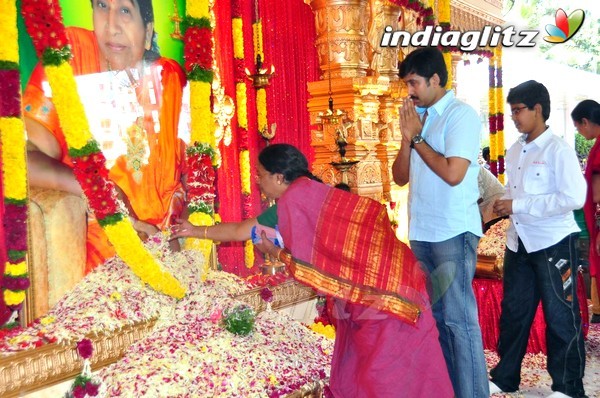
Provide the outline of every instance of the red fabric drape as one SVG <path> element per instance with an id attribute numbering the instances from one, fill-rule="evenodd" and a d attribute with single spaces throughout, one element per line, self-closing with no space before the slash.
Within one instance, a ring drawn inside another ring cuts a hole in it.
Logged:
<path id="1" fill-rule="evenodd" d="M 267 88 L 267 115 L 269 126 L 276 122 L 277 128 L 273 143 L 289 143 L 298 147 L 311 161 L 313 157 L 310 141 L 307 82 L 318 80 L 318 66 L 316 50 L 314 44 L 316 36 L 313 11 L 301 1 L 287 1 L 259 0 L 259 13 L 262 20 L 264 61 L 265 67 L 275 66 L 276 74 Z M 237 118 L 232 119 L 233 135 L 231 144 L 227 147 L 221 143 L 222 165 L 217 174 L 217 191 L 220 214 L 224 222 L 242 220 L 242 199 L 239 166 L 239 149 L 237 131 Z M 217 25 L 215 29 L 216 55 L 219 64 L 222 82 L 226 94 L 235 99 L 235 66 L 233 54 L 231 1 L 217 1 L 214 9 Z M 256 92 L 250 83 L 247 90 L 248 128 L 248 142 L 252 176 L 256 171 L 257 153 L 267 144 L 257 131 Z M 221 243 L 218 249 L 219 260 L 224 270 L 243 276 L 256 272 L 256 268 L 249 271 L 244 265 L 243 243 Z M 244 66 L 254 72 L 255 58 L 253 44 L 252 23 L 254 19 L 254 1 L 240 1 L 243 22 L 245 50 Z M 259 215 L 265 205 L 260 200 L 258 185 L 252 184 L 252 216 Z M 263 262 L 262 254 L 256 252 L 256 265 Z"/>
<path id="2" fill-rule="evenodd" d="M 497 351 L 497 347 L 499 335 L 499 321 L 501 313 L 501 303 L 503 295 L 502 281 L 482 278 L 474 278 L 473 283 L 473 287 L 478 306 L 479 316 L 479 323 L 481 327 L 484 350 L 486 349 Z M 531 329 L 527 347 L 527 353 L 546 353 L 546 337 L 545 335 L 546 323 L 540 302 Z M 589 326 L 589 317 L 583 277 L 581 273 L 578 273 L 577 286 L 577 296 L 579 301 L 584 337 L 587 337 Z"/>

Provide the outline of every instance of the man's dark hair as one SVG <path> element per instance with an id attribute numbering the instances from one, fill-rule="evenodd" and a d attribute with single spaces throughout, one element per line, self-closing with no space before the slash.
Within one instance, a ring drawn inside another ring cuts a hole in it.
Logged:
<path id="1" fill-rule="evenodd" d="M 600 125 L 600 104 L 593 100 L 588 99 L 582 101 L 575 107 L 571 113 L 572 120 L 576 122 L 581 123 L 584 118 L 593 123 Z"/>
<path id="2" fill-rule="evenodd" d="M 490 150 L 489 146 L 487 146 L 482 149 L 482 158 L 487 162 L 491 161 L 490 160 Z"/>
<path id="3" fill-rule="evenodd" d="M 509 92 L 507 98 L 507 102 L 512 105 L 522 103 L 528 107 L 528 109 L 533 109 L 536 104 L 540 104 L 544 121 L 548 120 L 550 113 L 550 97 L 547 88 L 542 84 L 534 80 L 530 80 L 513 87 Z"/>
<path id="4" fill-rule="evenodd" d="M 440 86 L 445 88 L 448 78 L 448 74 L 442 53 L 438 48 L 432 47 L 426 47 L 417 49 L 408 54 L 400 65 L 399 72 L 400 79 L 412 73 L 416 74 L 429 80 L 434 74 L 438 74 L 440 81 Z"/>

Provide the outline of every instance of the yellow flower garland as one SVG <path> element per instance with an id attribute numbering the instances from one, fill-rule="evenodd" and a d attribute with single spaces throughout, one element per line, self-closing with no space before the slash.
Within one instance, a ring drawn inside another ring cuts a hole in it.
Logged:
<path id="1" fill-rule="evenodd" d="M 438 0 L 438 20 L 440 25 L 445 26 L 450 26 L 450 18 L 451 20 L 450 11 L 451 9 L 449 0 Z M 443 52 L 444 61 L 447 69 L 448 77 L 445 89 L 452 89 L 453 79 L 452 60 L 452 56 L 450 50 L 444 47 Z"/>
<path id="2" fill-rule="evenodd" d="M 11 198 L 19 200 L 23 200 L 27 198 L 27 178 L 25 152 L 25 137 L 23 121 L 19 118 L 10 117 L 2 117 L 0 120 L 0 139 L 2 143 L 2 154 L 4 165 L 9 172 L 4 174 L 4 185 L 5 193 L 10 193 Z"/>
<path id="3" fill-rule="evenodd" d="M 18 305 L 24 301 L 25 299 L 25 291 L 14 291 L 7 289 L 3 291 L 3 295 L 4 301 L 7 306 L 13 306 Z"/>
<path id="4" fill-rule="evenodd" d="M 504 125 L 504 107 L 503 88 L 500 84 L 496 89 L 496 113 L 501 121 L 500 124 Z M 504 137 L 504 129 L 499 129 L 496 134 L 496 144 L 497 158 L 504 155 L 505 150 Z M 494 50 L 494 57 L 499 81 L 502 82 L 502 46 L 497 46 Z M 505 173 L 501 173 L 500 167 L 498 173 L 498 178 L 501 183 L 505 185 Z"/>
<path id="5" fill-rule="evenodd" d="M 204 17 L 210 19 L 210 15 L 209 0 L 187 0 L 186 3 L 186 12 L 190 17 L 199 19 Z"/>
<path id="6" fill-rule="evenodd" d="M 28 269 L 27 264 L 25 261 L 15 264 L 10 263 L 6 263 L 5 274 L 11 276 L 18 276 L 26 274 Z"/>
<path id="7" fill-rule="evenodd" d="M 448 0 L 438 0 L 439 14 L 439 19 L 440 23 L 443 22 L 450 22 L 450 17 L 451 19 L 450 12 L 451 12 L 450 1 Z"/>
<path id="8" fill-rule="evenodd" d="M 443 52 L 443 55 L 444 61 L 446 65 L 448 77 L 447 82 L 445 87 L 446 89 L 450 89 L 452 88 L 453 80 L 452 59 L 452 55 L 448 50 L 447 52 Z"/>
<path id="9" fill-rule="evenodd" d="M 236 84 L 236 96 L 237 108 L 236 106 L 237 113 L 238 125 L 242 128 L 247 130 L 248 126 L 247 107 L 247 92 L 246 83 L 240 82 Z"/>
<path id="10" fill-rule="evenodd" d="M 60 123 L 66 140 L 69 147 L 75 149 L 81 149 L 93 139 L 84 109 L 78 94 L 76 83 L 71 65 L 64 61 L 60 66 L 47 66 L 44 68 L 51 88 L 57 88 L 52 90 L 53 102 L 57 112 L 60 117 Z"/>
<path id="11" fill-rule="evenodd" d="M 241 18 L 237 17 L 232 19 L 232 27 L 233 43 L 234 57 L 238 59 L 244 59 L 244 53 L 243 30 L 243 22 Z"/>
<path id="12" fill-rule="evenodd" d="M 147 283 L 156 290 L 162 292 L 179 299 L 184 297 L 186 292 L 177 279 L 157 266 L 156 260 L 150 253 L 141 243 L 134 228 L 127 218 L 117 222 L 118 223 L 106 225 L 104 229 L 110 241 L 121 258 L 143 282 Z"/>
<path id="13" fill-rule="evenodd" d="M 266 92 L 264 88 L 259 88 L 256 92 L 257 121 L 258 129 L 259 132 L 265 131 L 267 128 L 267 111 L 266 96 Z"/>
<path id="14" fill-rule="evenodd" d="M 14 96 L 6 99 L 7 108 L 1 110 L 0 125 L 0 141 L 2 145 L 2 165 L 4 204 L 12 203 L 10 214 L 5 214 L 5 217 L 21 216 L 27 213 L 27 179 L 26 156 L 26 138 L 23 120 L 15 111 L 21 106 L 20 93 L 15 87 L 20 84 L 20 74 L 18 73 L 19 57 L 17 19 L 17 9 L 15 0 L 0 0 L 0 36 L 6 41 L 0 48 L 0 58 L 2 71 L 15 69 L 17 78 L 10 78 L 10 83 L 16 85 L 9 88 L 10 92 L 0 94 Z M 21 251 L 25 248 L 14 246 L 5 240 L 6 245 L 5 249 L 8 259 L 5 263 L 4 276 L 17 278 L 22 282 L 26 282 L 28 278 L 28 269 L 25 254 Z M 4 326 L 13 324 L 17 318 L 17 312 L 26 297 L 25 290 L 12 290 L 4 286 L 2 295 L 5 305 L 13 312 Z M 15 239 L 26 242 L 26 226 L 6 226 L 19 228 L 19 235 Z"/>
<path id="15" fill-rule="evenodd" d="M 239 163 L 240 161 L 241 184 L 242 194 L 247 195 L 251 194 L 251 182 L 250 167 L 249 150 L 243 150 L 240 152 L 240 156 Z"/>
<path id="16" fill-rule="evenodd" d="M 211 91 L 211 84 L 199 81 L 190 81 L 190 88 L 191 130 L 191 142 L 207 143 L 214 148 L 216 144 L 214 133 L 214 120 L 212 114 L 210 105 Z"/>
<path id="17" fill-rule="evenodd" d="M 245 82 L 237 82 L 236 87 L 237 117 L 239 129 L 248 130 L 247 99 L 247 88 Z M 239 161 L 242 194 L 246 196 L 245 200 L 251 200 L 248 198 L 251 193 L 251 176 L 249 152 L 247 148 L 240 150 Z M 239 60 L 244 60 L 243 23 L 242 18 L 237 17 L 233 19 L 233 29 L 234 57 Z M 244 243 L 244 261 L 247 268 L 251 268 L 254 264 L 254 244 L 249 240 Z"/>
<path id="18" fill-rule="evenodd" d="M 19 62 L 18 44 L 18 33 L 17 26 L 15 22 L 17 13 L 16 2 L 15 0 L 0 0 L 0 24 L 0 28 L 2 31 L 2 40 L 5 42 L 0 47 L 0 60 L 17 63 Z"/>

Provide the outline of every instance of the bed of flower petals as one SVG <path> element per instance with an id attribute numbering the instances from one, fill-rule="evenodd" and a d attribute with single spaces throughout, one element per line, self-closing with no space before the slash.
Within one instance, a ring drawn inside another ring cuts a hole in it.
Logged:
<path id="1" fill-rule="evenodd" d="M 304 326 L 276 312 L 263 312 L 257 316 L 254 332 L 248 336 L 238 336 L 224 330 L 214 318 L 198 312 L 192 312 L 175 322 L 165 324 L 146 338 L 133 345 L 122 360 L 100 371 L 97 376 L 103 381 L 99 396 L 196 397 L 278 397 L 287 395 L 309 382 L 322 379 L 328 376 L 332 342 L 310 331 Z"/>
<path id="2" fill-rule="evenodd" d="M 513 393 L 502 393 L 491 395 L 496 398 L 523 397 L 521 398 L 547 397 L 552 393 L 551 388 L 552 381 L 546 369 L 546 356 L 541 353 L 536 354 L 526 354 L 522 365 L 520 391 Z M 586 348 L 586 364 L 585 375 L 583 380 L 586 393 L 590 398 L 595 397 L 600 397 L 600 324 L 590 324 L 589 334 L 585 344 Z M 486 359 L 488 370 L 493 368 L 499 360 L 497 353 L 486 350 Z"/>
<path id="3" fill-rule="evenodd" d="M 504 253 L 506 241 L 506 230 L 510 224 L 510 219 L 504 219 L 491 226 L 480 240 L 477 250 L 477 254 L 487 256 L 491 256 L 499 258 L 504 258 Z"/>
<path id="4" fill-rule="evenodd" d="M 282 314 L 268 311 L 256 316 L 255 329 L 249 336 L 237 336 L 225 330 L 220 323 L 223 311 L 241 303 L 232 298 L 254 286 L 230 273 L 210 271 L 203 282 L 203 262 L 198 253 L 186 251 L 175 253 L 169 252 L 165 241 L 157 241 L 148 245 L 187 289 L 188 293 L 185 298 L 179 301 L 156 292 L 143 284 L 121 260 L 115 258 L 110 260 L 90 274 L 60 301 L 47 315 L 28 327 L 0 336 L 0 356 L 53 342 L 73 344 L 87 335 L 118 329 L 124 326 L 153 319 L 157 320 L 152 332 L 127 350 L 123 359 L 101 370 L 93 378 L 102 383 L 99 396 L 135 396 L 160 397 L 164 396 L 275 397 L 285 396 L 308 383 L 328 377 L 334 342 Z"/>
<path id="5" fill-rule="evenodd" d="M 54 342 L 69 344 L 76 342 L 88 335 L 117 330 L 127 325 L 131 325 L 161 317 L 175 305 L 176 299 L 159 293 L 143 284 L 123 262 L 116 256 L 89 274 L 71 291 L 60 300 L 47 315 L 37 320 L 28 327 L 5 334 L 0 342 L 0 356 Z M 166 240 L 158 239 L 148 243 L 150 250 L 162 260 L 167 268 L 188 288 L 193 288 L 199 281 L 199 270 L 197 265 L 203 262 L 198 252 L 171 253 L 168 249 Z M 221 295 L 238 294 L 246 290 L 248 286 L 232 275 L 218 273 L 216 278 L 221 280 Z"/>

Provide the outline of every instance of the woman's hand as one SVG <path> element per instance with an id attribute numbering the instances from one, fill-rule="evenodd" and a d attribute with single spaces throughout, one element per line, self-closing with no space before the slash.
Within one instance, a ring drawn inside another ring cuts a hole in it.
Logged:
<path id="1" fill-rule="evenodd" d="M 281 249 L 277 246 L 270 240 L 267 237 L 265 231 L 262 231 L 261 236 L 261 242 L 254 244 L 262 253 L 270 255 L 272 258 L 277 259 L 277 255 Z"/>
<path id="2" fill-rule="evenodd" d="M 198 238 L 202 237 L 201 233 L 205 227 L 200 227 L 192 225 L 188 220 L 180 219 L 179 218 L 175 220 L 175 224 L 171 228 L 172 233 L 170 239 L 174 239 L 188 237 L 193 237 Z"/>
<path id="3" fill-rule="evenodd" d="M 159 232 L 159 229 L 155 226 L 149 223 L 139 220 L 134 220 L 132 223 L 134 228 L 138 234 L 138 235 L 142 241 L 146 241 L 150 237 L 154 235 Z"/>

